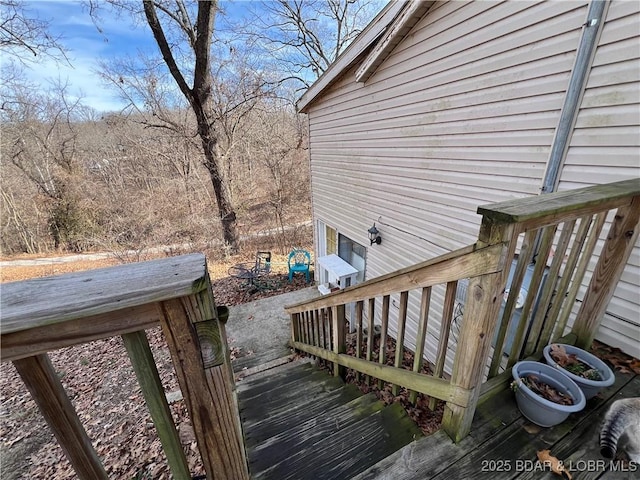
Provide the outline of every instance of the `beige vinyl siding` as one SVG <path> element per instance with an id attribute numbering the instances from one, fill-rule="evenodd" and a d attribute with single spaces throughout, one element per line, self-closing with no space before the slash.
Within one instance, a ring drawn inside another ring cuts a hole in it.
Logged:
<path id="1" fill-rule="evenodd" d="M 615 0 L 610 4 L 605 23 L 598 45 L 577 119 L 575 129 L 560 176 L 559 190 L 569 190 L 590 185 L 617 181 L 640 176 L 640 2 Z M 608 308 L 596 338 L 640 358 L 640 240 L 636 245 Z M 591 262 L 585 283 L 589 280 L 596 261 L 596 257 Z M 584 286 L 578 298 L 583 298 Z M 604 242 L 604 233 L 600 243 Z"/>
<path id="2" fill-rule="evenodd" d="M 472 2 L 455 2 L 439 2 L 411 31 L 364 84 L 354 82 L 356 64 L 307 108 L 309 120 L 314 217 L 337 227 L 340 232 L 368 247 L 367 230 L 375 221 L 384 241 L 367 249 L 367 278 L 378 276 L 475 242 L 481 217 L 475 213 L 479 204 L 538 194 L 586 14 L 586 2 Z M 434 292 L 427 338 L 427 359 L 434 360 L 439 328 L 439 304 L 444 292 Z M 414 348 L 420 298 L 417 292 L 410 297 L 406 344 Z"/>

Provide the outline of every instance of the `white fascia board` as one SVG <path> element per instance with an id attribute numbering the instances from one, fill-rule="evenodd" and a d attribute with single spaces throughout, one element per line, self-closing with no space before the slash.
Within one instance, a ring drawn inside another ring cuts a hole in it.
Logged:
<path id="1" fill-rule="evenodd" d="M 433 5 L 434 1 L 416 0 L 412 0 L 393 23 L 386 31 L 381 39 L 363 62 L 356 72 L 356 82 L 365 82 L 375 72 L 377 68 L 387 57 L 393 49 L 415 25 Z"/>
<path id="2" fill-rule="evenodd" d="M 305 114 L 305 110 L 315 98 L 338 78 L 340 74 L 350 67 L 359 56 L 386 31 L 387 27 L 391 24 L 410 1 L 411 0 L 392 0 L 385 7 L 335 61 L 327 69 L 302 96 L 297 103 L 297 110 Z"/>

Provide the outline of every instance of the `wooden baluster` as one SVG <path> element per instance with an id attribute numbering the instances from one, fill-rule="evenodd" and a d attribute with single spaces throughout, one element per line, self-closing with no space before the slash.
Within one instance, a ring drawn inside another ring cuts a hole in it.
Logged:
<path id="1" fill-rule="evenodd" d="M 617 211 L 608 233 L 607 238 L 601 252 L 583 301 L 574 323 L 572 331 L 578 337 L 576 345 L 581 348 L 586 349 L 590 348 L 601 321 L 634 246 L 640 230 L 640 196 L 635 196 L 628 206 L 620 207 Z"/>
<path id="2" fill-rule="evenodd" d="M 364 302 L 359 300 L 356 304 L 356 354 L 356 358 L 361 358 L 362 354 L 363 330 L 363 318 Z M 360 382 L 361 375 L 359 371 L 355 372 L 356 381 Z"/>
<path id="3" fill-rule="evenodd" d="M 551 338 L 559 338 L 563 334 L 564 324 L 560 329 L 560 310 L 565 303 L 569 292 L 569 285 L 574 274 L 580 254 L 582 250 L 593 219 L 591 216 L 581 217 L 579 227 L 565 266 L 557 291 L 556 299 L 547 317 L 552 320 L 553 333 L 548 334 L 540 341 L 544 344 L 548 344 Z"/>
<path id="4" fill-rule="evenodd" d="M 533 308 L 542 280 L 558 226 L 558 224 L 554 224 L 543 229 L 543 235 L 541 244 L 534 269 L 529 288 L 529 293 L 523 309 L 521 329 L 525 329 L 533 312 Z M 535 350 L 538 336 L 542 327 L 540 319 L 538 322 L 532 320 L 531 324 L 528 328 L 529 332 L 523 349 L 516 349 L 515 341 L 511 352 L 515 354 L 509 360 L 514 363 L 520 358 L 520 353 L 525 357 L 531 355 Z"/>
<path id="5" fill-rule="evenodd" d="M 562 336 L 566 327 L 570 315 L 573 309 L 583 279 L 586 272 L 594 250 L 607 217 L 607 212 L 602 212 L 595 216 L 594 224 L 585 246 L 580 254 L 580 259 L 573 278 L 572 283 L 566 298 L 563 309 L 558 320 L 556 330 L 559 334 L 556 336 Z"/>
<path id="6" fill-rule="evenodd" d="M 381 323 L 381 334 L 380 338 L 379 359 L 379 363 L 382 365 L 386 364 L 386 359 L 387 339 L 388 333 L 389 313 L 390 297 L 389 295 L 385 295 L 382 302 Z M 380 380 L 378 382 L 378 388 L 382 390 L 384 381 Z"/>
<path id="7" fill-rule="evenodd" d="M 217 315 L 209 283 L 207 277 L 205 290 L 180 298 L 162 302 L 162 328 L 170 351 L 177 376 L 189 414 L 207 477 L 230 480 L 248 480 L 249 476 L 241 424 L 233 390 L 233 379 L 230 374 L 230 367 L 226 363 L 228 357 Z"/>
<path id="8" fill-rule="evenodd" d="M 60 446 L 72 465 L 78 478 L 82 480 L 108 480 L 108 477 L 93 446 L 76 413 L 55 371 L 47 354 L 41 354 L 12 361 L 44 418 L 56 437 Z"/>
<path id="9" fill-rule="evenodd" d="M 332 326 L 333 338 L 333 352 L 337 354 L 342 354 L 346 352 L 346 340 L 345 336 L 346 332 L 345 305 L 339 305 L 337 306 L 331 307 Z M 344 378 L 345 369 L 337 363 L 334 363 L 334 376 L 339 376 Z"/>
<path id="10" fill-rule="evenodd" d="M 309 313 L 310 312 L 306 311 L 302 313 L 303 319 L 303 323 L 304 339 L 304 343 L 306 344 L 310 344 L 309 323 Z"/>
<path id="11" fill-rule="evenodd" d="M 123 334 L 122 338 L 140 386 L 155 427 L 164 450 L 173 478 L 187 480 L 191 479 L 189 468 L 171 413 L 148 341 L 144 330 L 131 333 Z"/>
<path id="12" fill-rule="evenodd" d="M 317 346 L 316 339 L 316 327 L 315 329 L 316 321 L 316 312 L 315 310 L 311 310 L 310 312 L 309 310 L 309 317 L 310 339 L 310 344 L 314 346 Z"/>
<path id="13" fill-rule="evenodd" d="M 314 313 L 315 313 L 315 318 L 316 340 L 316 346 L 323 348 L 322 342 L 322 338 L 321 333 L 322 329 L 321 325 L 322 321 L 322 311 L 321 309 L 317 309 Z"/>
<path id="14" fill-rule="evenodd" d="M 402 291 L 400 297 L 400 302 L 397 327 L 396 349 L 394 366 L 401 369 L 404 355 L 404 339 L 406 322 L 408 299 L 408 291 Z M 392 387 L 392 392 L 394 396 L 397 396 L 399 392 L 399 386 L 395 384 Z"/>
<path id="15" fill-rule="evenodd" d="M 437 358 L 434 370 L 434 377 L 441 378 L 444 371 L 444 367 L 446 359 L 451 324 L 455 306 L 455 300 L 458 282 L 453 280 L 452 282 L 447 283 L 439 338 Z M 429 401 L 429 409 L 434 410 L 438 401 L 435 397 L 431 397 Z"/>
<path id="16" fill-rule="evenodd" d="M 534 332 L 537 332 L 537 342 L 534 351 L 536 351 L 544 346 L 555 324 L 555 317 L 549 316 L 549 312 L 557 302 L 562 303 L 563 298 L 562 293 L 556 291 L 556 287 L 559 283 L 559 276 L 561 267 L 564 262 L 564 258 L 572 236 L 576 221 L 572 220 L 563 224 L 562 230 L 547 277 L 544 287 L 539 296 L 538 308 L 532 325 L 540 327 Z"/>
<path id="17" fill-rule="evenodd" d="M 291 327 L 291 338 L 292 342 L 296 342 L 300 341 L 299 336 L 299 315 L 298 313 L 294 313 L 290 315 Z"/>
<path id="18" fill-rule="evenodd" d="M 374 340 L 374 332 L 375 302 L 375 298 L 370 298 L 368 302 L 368 318 L 367 331 L 368 329 L 366 352 L 366 360 L 371 362 Z M 368 377 L 367 382 L 369 385 L 373 379 L 370 377 Z"/>
<path id="19" fill-rule="evenodd" d="M 413 367 L 413 371 L 417 373 L 421 370 L 423 362 L 424 347 L 425 345 L 431 296 L 431 287 L 427 287 L 422 289 L 420 316 L 417 333 Z M 411 391 L 409 397 L 410 402 L 415 405 L 417 398 L 417 391 Z"/>
<path id="20" fill-rule="evenodd" d="M 322 309 L 323 314 L 322 317 L 323 321 L 322 322 L 322 326 L 324 333 L 324 348 L 331 351 L 331 309 L 327 308 Z"/>
<path id="21" fill-rule="evenodd" d="M 534 252 L 533 248 L 537 234 L 537 230 L 531 230 L 526 233 L 512 279 L 506 304 L 501 319 L 494 351 L 489 371 L 489 379 L 499 373 L 503 358 L 504 342 L 513 314 L 525 275 L 528 266 L 530 265 Z M 521 316 L 517 337 L 514 343 L 520 344 L 524 335 L 524 325 L 523 319 Z"/>

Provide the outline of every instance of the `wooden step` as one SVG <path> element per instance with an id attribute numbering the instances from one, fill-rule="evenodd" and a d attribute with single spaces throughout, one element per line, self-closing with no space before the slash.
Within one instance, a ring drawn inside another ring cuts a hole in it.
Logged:
<path id="1" fill-rule="evenodd" d="M 241 416 L 249 423 L 264 419 L 281 411 L 294 408 L 300 404 L 312 401 L 314 397 L 343 387 L 344 383 L 340 380 L 330 376 L 323 372 L 315 371 L 309 374 L 308 378 L 274 383 L 270 389 L 268 385 L 262 387 L 259 391 L 251 390 L 239 393 L 238 397 Z"/>
<path id="2" fill-rule="evenodd" d="M 345 385 L 344 387 L 315 396 L 312 401 L 302 403 L 298 406 L 292 409 L 288 408 L 254 422 L 247 421 L 243 422 L 247 428 L 247 432 L 245 436 L 247 446 L 250 447 L 256 445 L 272 436 L 277 435 L 288 430 L 291 425 L 298 425 L 348 403 L 362 395 L 360 391 L 353 385 Z"/>
<path id="3" fill-rule="evenodd" d="M 288 450 L 285 459 L 260 472 L 251 468 L 253 479 L 314 480 L 348 479 L 366 469 L 409 443 L 420 436 L 419 430 L 406 415 L 402 406 L 397 404 L 382 409 L 349 425 L 322 439 L 306 444 L 298 444 Z"/>
<path id="4" fill-rule="evenodd" d="M 249 455 L 250 468 L 253 473 L 271 469 L 274 465 L 283 462 L 286 469 L 288 460 L 303 448 L 319 444 L 332 435 L 341 430 L 347 429 L 372 414 L 380 411 L 384 407 L 373 395 L 369 394 L 358 398 L 347 404 L 340 405 L 324 412 L 299 424 L 291 423 L 287 429 L 276 434 L 270 435 L 252 449 Z"/>
<path id="5" fill-rule="evenodd" d="M 421 435 L 419 430 L 399 404 L 385 407 L 372 394 L 364 395 L 353 385 L 346 385 L 340 380 L 306 363 L 274 370 L 261 378 L 243 380 L 238 386 L 238 395 L 252 479 L 338 479 L 349 478 L 365 470 Z"/>

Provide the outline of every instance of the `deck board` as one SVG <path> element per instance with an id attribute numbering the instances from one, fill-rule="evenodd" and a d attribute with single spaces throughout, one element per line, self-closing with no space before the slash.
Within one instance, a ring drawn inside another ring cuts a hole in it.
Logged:
<path id="1" fill-rule="evenodd" d="M 536 427 L 519 414 L 512 391 L 504 391 L 480 406 L 476 413 L 470 435 L 456 445 L 441 431 L 410 444 L 356 477 L 357 480 L 415 480 L 463 478 L 485 479 L 544 479 L 561 478 L 556 475 L 535 469 L 536 451 L 548 448 L 553 455 L 577 470 L 581 479 L 615 479 L 640 478 L 640 470 L 635 472 L 607 472 L 602 463 L 591 465 L 595 471 L 587 471 L 587 464 L 578 460 L 604 460 L 599 453 L 598 439 L 601 422 L 609 406 L 615 399 L 640 396 L 640 376 L 617 373 L 615 383 L 588 402 L 584 411 L 570 416 L 563 424 L 548 428 Z M 501 466 L 503 471 L 495 471 Z"/>

